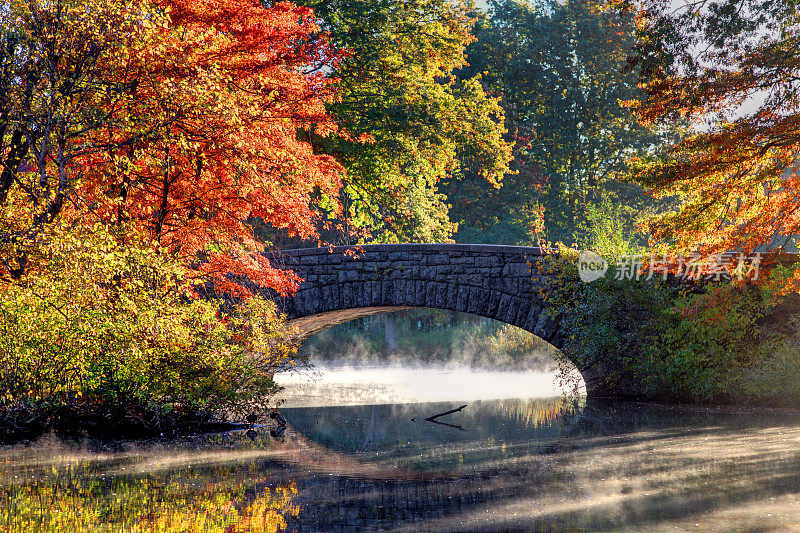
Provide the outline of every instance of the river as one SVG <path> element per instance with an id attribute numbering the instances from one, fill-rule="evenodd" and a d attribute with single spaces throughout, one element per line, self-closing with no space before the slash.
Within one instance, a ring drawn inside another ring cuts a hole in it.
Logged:
<path id="1" fill-rule="evenodd" d="M 375 529 L 401 531 L 782 531 L 800 529 L 800 414 L 790 411 L 683 408 L 638 404 L 604 405 L 560 397 L 549 373 L 474 372 L 451 368 L 362 368 L 320 367 L 315 376 L 282 376 L 286 389 L 280 411 L 287 421 L 285 431 L 273 421 L 253 429 L 165 441 L 112 443 L 63 442 L 50 435 L 36 442 L 0 448 L 0 531 L 359 531 Z M 427 421 L 431 416 L 463 406 L 461 410 Z"/>

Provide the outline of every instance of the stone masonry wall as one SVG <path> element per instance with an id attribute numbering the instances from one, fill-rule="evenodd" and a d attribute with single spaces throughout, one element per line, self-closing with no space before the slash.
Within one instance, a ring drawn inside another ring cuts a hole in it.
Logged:
<path id="1" fill-rule="evenodd" d="M 548 286 L 548 273 L 539 270 L 536 261 L 542 254 L 539 248 L 511 246 L 442 244 L 402 244 L 289 250 L 270 256 L 275 266 L 295 271 L 304 280 L 294 298 L 280 298 L 273 294 L 266 295 L 276 300 L 291 320 L 338 310 L 394 306 L 403 307 L 427 307 L 464 312 L 494 319 L 523 328 L 560 348 L 558 325 L 544 310 L 545 304 L 540 300 L 537 289 Z"/>

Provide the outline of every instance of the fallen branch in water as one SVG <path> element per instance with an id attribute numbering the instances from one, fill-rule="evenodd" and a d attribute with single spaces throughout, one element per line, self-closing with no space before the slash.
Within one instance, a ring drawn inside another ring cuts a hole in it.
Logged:
<path id="1" fill-rule="evenodd" d="M 435 420 L 431 420 L 425 419 L 428 421 L 432 423 L 441 425 L 457 429 L 462 431 L 466 431 L 462 426 L 458 425 L 451 424 Z"/>
<path id="2" fill-rule="evenodd" d="M 457 408 L 444 412 L 425 418 L 426 421 L 429 421 L 434 422 L 436 418 L 457 412 L 459 412 L 466 407 L 467 407 L 467 403 Z"/>

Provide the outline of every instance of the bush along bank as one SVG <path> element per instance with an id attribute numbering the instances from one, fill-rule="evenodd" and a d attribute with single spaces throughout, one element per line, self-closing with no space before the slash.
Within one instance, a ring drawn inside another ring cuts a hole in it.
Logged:
<path id="1" fill-rule="evenodd" d="M 601 278 L 590 283 L 581 283 L 575 266 L 577 252 L 563 249 L 557 258 L 548 259 L 562 281 L 543 295 L 554 304 L 552 312 L 559 316 L 563 337 L 563 355 L 581 369 L 587 379 L 599 379 L 595 390 L 621 392 L 631 398 L 663 402 L 716 403 L 781 406 L 800 406 L 800 314 L 796 312 L 797 296 L 779 294 L 784 281 L 792 276 L 792 268 L 777 266 L 757 282 L 734 281 L 685 283 L 673 276 L 663 280 Z"/>
<path id="2" fill-rule="evenodd" d="M 17 280 L 6 280 L 0 295 L 0 439 L 8 441 L 34 437 L 48 430 L 104 438 L 155 436 L 217 428 L 229 421 L 240 421 L 251 411 L 266 408 L 271 394 L 278 390 L 271 377 L 275 372 L 295 364 L 293 347 L 284 342 L 283 323 L 271 303 L 255 297 L 243 302 L 223 305 L 221 300 L 198 298 L 193 289 L 202 278 L 166 255 L 129 235 L 124 246 L 102 229 L 84 234 L 60 232 L 41 253 L 48 255 L 37 273 Z"/>

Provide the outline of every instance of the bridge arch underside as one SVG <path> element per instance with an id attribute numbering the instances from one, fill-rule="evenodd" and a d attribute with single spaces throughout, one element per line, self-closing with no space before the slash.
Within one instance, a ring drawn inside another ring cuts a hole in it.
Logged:
<path id="1" fill-rule="evenodd" d="M 298 292 L 292 302 L 291 309 L 285 309 L 290 320 L 289 324 L 297 330 L 296 339 L 304 340 L 329 327 L 370 315 L 414 308 L 428 308 L 455 311 L 484 317 L 520 327 L 539 337 L 560 349 L 562 342 L 558 329 L 558 323 L 545 311 L 545 307 L 518 297 L 487 289 L 443 282 L 407 281 L 391 281 L 338 284 L 307 288 Z"/>

